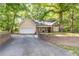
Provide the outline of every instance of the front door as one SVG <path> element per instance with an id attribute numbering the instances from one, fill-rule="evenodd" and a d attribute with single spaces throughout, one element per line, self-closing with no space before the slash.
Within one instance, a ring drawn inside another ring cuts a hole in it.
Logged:
<path id="1" fill-rule="evenodd" d="M 51 27 L 48 27 L 48 32 L 51 32 Z"/>

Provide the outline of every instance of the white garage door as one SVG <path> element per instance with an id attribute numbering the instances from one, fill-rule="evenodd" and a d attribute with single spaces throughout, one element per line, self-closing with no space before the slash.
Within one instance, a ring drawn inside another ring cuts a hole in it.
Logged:
<path id="1" fill-rule="evenodd" d="M 34 34 L 35 33 L 35 29 L 28 28 L 26 29 L 20 29 L 20 33 L 25 34 Z"/>

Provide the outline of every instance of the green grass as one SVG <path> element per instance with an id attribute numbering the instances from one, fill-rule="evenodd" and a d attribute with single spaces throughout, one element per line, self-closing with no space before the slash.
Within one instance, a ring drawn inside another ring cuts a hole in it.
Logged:
<path id="1" fill-rule="evenodd" d="M 79 33 L 74 33 L 62 32 L 54 32 L 52 33 L 40 33 L 42 34 L 49 35 L 60 36 L 79 36 Z"/>
<path id="2" fill-rule="evenodd" d="M 79 56 L 79 47 L 76 47 L 68 46 L 61 45 L 59 46 L 65 49 L 71 53 L 76 56 Z"/>

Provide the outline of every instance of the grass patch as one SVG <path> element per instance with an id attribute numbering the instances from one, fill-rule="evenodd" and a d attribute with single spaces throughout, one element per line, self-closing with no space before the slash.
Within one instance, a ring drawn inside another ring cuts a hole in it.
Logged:
<path id="1" fill-rule="evenodd" d="M 54 32 L 52 33 L 40 33 L 42 34 L 49 35 L 60 36 L 79 36 L 79 33 L 74 33 L 62 32 Z"/>
<path id="2" fill-rule="evenodd" d="M 79 56 L 79 47 L 76 47 L 68 46 L 61 45 L 59 46 L 65 49 L 71 53 L 76 56 Z"/>

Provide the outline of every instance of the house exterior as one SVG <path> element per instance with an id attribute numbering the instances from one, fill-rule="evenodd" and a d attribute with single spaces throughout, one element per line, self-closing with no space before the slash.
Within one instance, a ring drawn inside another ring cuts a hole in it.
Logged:
<path id="1" fill-rule="evenodd" d="M 59 31 L 59 29 L 57 25 L 58 25 L 57 22 L 58 21 L 42 21 L 36 20 L 34 21 L 36 25 L 36 31 L 38 34 L 41 33 L 46 33 L 55 32 Z"/>
<path id="2" fill-rule="evenodd" d="M 32 20 L 28 19 L 25 19 L 27 20 L 23 20 L 20 24 L 19 31 L 19 33 L 24 34 L 34 34 L 36 31 L 36 25 Z"/>
<path id="3" fill-rule="evenodd" d="M 56 21 L 51 22 L 49 21 L 41 21 L 35 20 L 25 19 L 27 20 L 23 20 L 20 24 L 19 33 L 26 34 L 32 34 L 39 33 L 37 34 L 42 33 L 49 33 L 54 31 L 58 31 L 58 27 L 57 26 L 56 27 L 57 23 Z"/>

